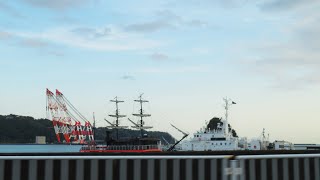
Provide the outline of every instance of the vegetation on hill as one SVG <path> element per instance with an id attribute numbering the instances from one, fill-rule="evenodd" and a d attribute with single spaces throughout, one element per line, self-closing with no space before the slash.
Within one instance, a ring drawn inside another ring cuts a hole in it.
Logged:
<path id="1" fill-rule="evenodd" d="M 36 136 L 45 136 L 48 143 L 58 143 L 54 132 L 53 126 L 51 121 L 47 119 L 34 119 L 33 117 L 16 115 L 10 114 L 12 115 L 0 115 L 0 143 L 35 143 Z M 155 137 L 160 139 L 164 138 L 171 143 L 173 143 L 174 139 L 169 133 L 156 131 L 148 131 L 147 134 L 151 137 Z M 119 137 L 136 137 L 140 136 L 140 131 L 128 129 L 119 130 Z M 105 140 L 106 132 L 108 129 L 105 127 L 99 127 L 95 129 L 95 139 L 101 141 Z M 112 138 L 116 138 L 115 130 L 110 130 Z"/>
<path id="2" fill-rule="evenodd" d="M 221 120 L 221 118 L 215 117 L 213 117 L 209 122 L 207 126 L 207 128 L 208 128 L 212 129 L 210 130 L 217 129 L 218 123 L 220 123 L 222 127 L 223 123 Z M 238 137 L 238 136 L 235 130 L 233 128 L 232 130 L 230 124 L 228 124 L 229 131 L 233 131 L 232 132 L 233 137 Z"/>

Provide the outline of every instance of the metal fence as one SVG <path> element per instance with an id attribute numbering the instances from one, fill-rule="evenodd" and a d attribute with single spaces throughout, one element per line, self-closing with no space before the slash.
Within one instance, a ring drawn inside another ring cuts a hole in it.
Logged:
<path id="1" fill-rule="evenodd" d="M 320 154 L 292 154 L 288 155 L 256 155 L 236 156 L 236 165 L 234 171 L 238 167 L 242 170 L 241 174 L 235 175 L 235 179 L 238 179 L 239 176 L 241 180 L 320 180 L 320 169 L 319 165 L 320 159 Z"/>
<path id="2" fill-rule="evenodd" d="M 224 170 L 228 165 L 228 159 L 233 156 L 0 156 L 0 180 L 103 180 L 180 180 L 199 180 L 203 179 L 218 180 L 218 179 L 227 180 L 227 176 L 224 172 Z"/>
<path id="3" fill-rule="evenodd" d="M 141 156 L 132 155 L 122 156 L 25 156 L 0 156 L 0 180 L 320 180 L 319 167 L 319 162 L 320 154 L 292 154 L 290 155 L 241 155 L 237 156 L 227 155 L 210 155 L 198 156 L 184 155 L 173 156 L 169 155 Z"/>

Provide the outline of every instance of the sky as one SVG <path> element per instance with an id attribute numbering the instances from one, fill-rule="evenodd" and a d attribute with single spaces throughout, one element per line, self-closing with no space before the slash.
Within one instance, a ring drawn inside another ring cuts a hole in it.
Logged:
<path id="1" fill-rule="evenodd" d="M 14 114 L 46 118 L 46 87 L 53 91 L 58 88 L 86 118 L 92 121 L 92 113 L 95 112 L 98 127 L 106 126 L 104 118 L 112 120 L 107 114 L 114 113 L 115 106 L 109 100 L 117 96 L 126 103 L 120 104 L 120 112 L 133 119 L 132 114 L 140 108 L 132 101 L 144 92 L 143 98 L 150 100 L 145 107 L 145 112 L 153 115 L 146 119 L 146 124 L 154 126 L 153 130 L 169 132 L 178 139 L 183 136 L 169 125 L 171 123 L 183 130 L 192 133 L 200 129 L 211 117 L 224 117 L 223 97 L 227 97 L 237 103 L 230 108 L 229 121 L 240 137 L 255 138 L 260 136 L 264 127 L 271 140 L 284 140 L 296 143 L 320 143 L 320 117 L 319 105 L 320 99 L 320 52 L 320 13 L 319 15 L 320 2 L 315 0 L 164 0 L 116 1 L 94 0 L 0 0 L 0 115 Z M 125 125 L 131 124 L 124 118 L 121 123 Z"/>

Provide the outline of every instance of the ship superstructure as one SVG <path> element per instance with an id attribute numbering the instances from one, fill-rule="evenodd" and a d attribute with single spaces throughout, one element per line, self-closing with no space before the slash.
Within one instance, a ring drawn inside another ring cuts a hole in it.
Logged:
<path id="1" fill-rule="evenodd" d="M 225 111 L 226 111 L 224 120 L 223 118 L 221 123 L 223 124 L 219 123 L 216 129 L 209 129 L 205 126 L 195 133 L 193 135 L 190 140 L 184 141 L 181 145 L 182 151 L 208 151 L 229 150 L 239 150 L 238 139 L 237 137 L 233 137 L 232 131 L 229 129 L 228 116 L 228 112 L 231 105 L 236 103 L 227 98 L 224 98 L 225 106 Z"/>

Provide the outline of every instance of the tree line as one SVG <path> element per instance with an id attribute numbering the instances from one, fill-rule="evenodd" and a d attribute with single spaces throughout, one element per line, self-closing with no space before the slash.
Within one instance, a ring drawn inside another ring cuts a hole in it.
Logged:
<path id="1" fill-rule="evenodd" d="M 36 119 L 32 117 L 28 116 L 22 116 L 11 114 L 9 115 L 0 115 L 0 143 L 4 144 L 5 143 L 35 143 L 36 136 L 45 136 L 47 143 L 51 144 L 52 143 L 58 143 L 56 137 L 51 120 L 40 118 L 42 119 Z M 106 135 L 106 131 L 111 131 L 110 136 L 116 140 L 116 134 L 115 130 L 104 127 L 99 127 L 94 129 L 95 135 L 95 139 L 101 142 L 105 140 Z M 163 137 L 164 138 L 171 143 L 175 143 L 175 139 L 167 132 L 153 131 L 147 131 L 148 136 L 158 138 L 163 142 Z M 140 131 L 136 130 L 126 129 L 120 129 L 119 132 L 119 137 L 125 138 L 132 137 L 136 137 L 140 136 Z"/>

